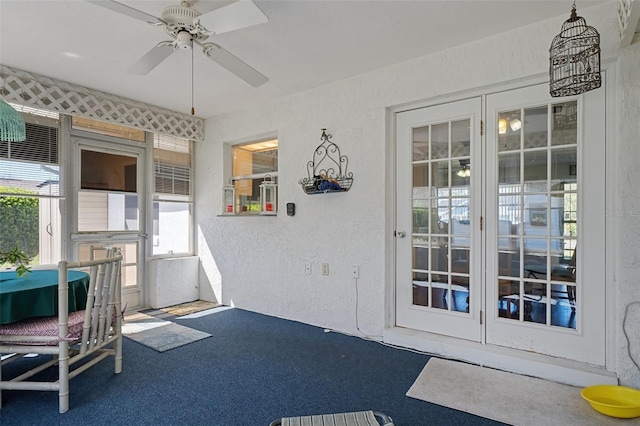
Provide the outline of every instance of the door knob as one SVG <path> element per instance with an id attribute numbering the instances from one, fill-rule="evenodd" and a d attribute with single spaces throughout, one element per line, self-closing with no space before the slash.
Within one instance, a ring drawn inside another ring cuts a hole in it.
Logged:
<path id="1" fill-rule="evenodd" d="M 396 234 L 397 237 L 399 238 L 403 238 L 407 235 L 406 234 L 404 231 L 397 231 Z"/>

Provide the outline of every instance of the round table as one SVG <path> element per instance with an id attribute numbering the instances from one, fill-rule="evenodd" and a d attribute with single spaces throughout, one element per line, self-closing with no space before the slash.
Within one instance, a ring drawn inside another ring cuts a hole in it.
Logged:
<path id="1" fill-rule="evenodd" d="M 18 278 L 15 271 L 0 272 L 0 324 L 6 324 L 22 320 L 27 318 L 58 315 L 58 269 L 52 270 L 32 270 L 27 277 Z M 69 286 L 68 297 L 69 312 L 85 309 L 89 279 L 89 275 L 81 271 L 69 270 L 68 275 L 68 282 Z"/>

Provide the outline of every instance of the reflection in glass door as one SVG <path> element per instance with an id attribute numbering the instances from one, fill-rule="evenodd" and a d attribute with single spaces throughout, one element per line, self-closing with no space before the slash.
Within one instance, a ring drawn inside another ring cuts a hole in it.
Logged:
<path id="1" fill-rule="evenodd" d="M 563 103 L 555 103 L 537 107 L 498 112 L 498 247 L 496 255 L 499 260 L 499 289 L 498 294 L 499 316 L 507 319 L 576 329 L 576 310 L 580 308 L 576 298 L 576 257 L 578 221 L 577 210 L 578 178 L 577 157 L 577 100 Z"/>
<path id="2" fill-rule="evenodd" d="M 413 214 L 413 304 L 438 309 L 465 312 L 469 310 L 470 193 L 470 150 L 469 137 L 470 119 L 466 119 L 413 128 L 413 192 L 412 196 Z"/>
<path id="3" fill-rule="evenodd" d="M 480 98 L 399 113 L 397 117 L 397 167 L 398 173 L 397 192 L 397 325 L 479 341 L 480 337 L 480 290 L 478 245 L 479 241 L 479 192 L 481 179 L 478 142 L 480 135 Z"/>

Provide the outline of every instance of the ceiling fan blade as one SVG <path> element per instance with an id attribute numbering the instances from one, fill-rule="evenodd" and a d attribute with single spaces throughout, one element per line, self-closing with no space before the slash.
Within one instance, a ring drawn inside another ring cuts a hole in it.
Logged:
<path id="1" fill-rule="evenodd" d="M 267 16 L 250 0 L 238 0 L 236 2 L 204 14 L 198 17 L 200 24 L 209 31 L 219 34 L 263 23 L 268 22 Z"/>
<path id="2" fill-rule="evenodd" d="M 211 43 L 203 46 L 205 55 L 252 86 L 256 87 L 260 86 L 268 81 L 268 78 L 226 50 L 215 44 Z"/>
<path id="3" fill-rule="evenodd" d="M 161 19 L 116 1 L 110 0 L 85 0 L 88 2 L 108 9 L 131 17 L 137 19 L 154 24 L 157 23 L 164 23 Z"/>
<path id="4" fill-rule="evenodd" d="M 155 46 L 142 57 L 126 69 L 126 72 L 138 75 L 146 75 L 175 51 L 175 49 L 172 42 L 162 42 Z"/>

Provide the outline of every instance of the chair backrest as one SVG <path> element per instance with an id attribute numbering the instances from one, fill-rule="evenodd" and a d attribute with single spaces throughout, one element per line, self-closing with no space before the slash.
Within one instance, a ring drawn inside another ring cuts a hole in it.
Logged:
<path id="1" fill-rule="evenodd" d="M 80 262 L 70 262 L 59 266 L 60 274 L 65 276 L 69 268 L 87 269 L 90 277 L 80 344 L 80 354 L 89 353 L 107 343 L 115 331 L 121 330 L 121 323 L 122 319 L 120 310 L 121 300 L 121 263 L 122 257 L 117 249 L 107 251 L 107 258 Z M 67 311 L 59 308 L 61 313 Z"/>

